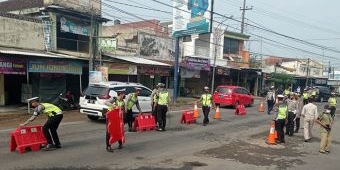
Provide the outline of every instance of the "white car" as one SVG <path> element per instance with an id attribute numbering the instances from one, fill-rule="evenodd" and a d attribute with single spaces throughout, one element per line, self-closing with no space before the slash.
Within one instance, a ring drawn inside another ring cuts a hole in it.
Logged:
<path id="1" fill-rule="evenodd" d="M 137 83 L 115 82 L 110 82 L 104 82 L 96 84 L 90 84 L 84 91 L 79 101 L 80 109 L 80 113 L 85 114 L 91 120 L 97 120 L 100 118 L 105 118 L 105 114 L 103 114 L 103 110 L 108 108 L 104 103 L 111 98 L 117 96 L 116 90 L 126 89 L 126 95 L 135 91 L 135 87 L 141 88 L 140 94 L 138 97 L 139 104 L 143 113 L 152 111 L 151 104 L 151 95 L 152 91 L 148 88 L 142 85 Z M 138 113 L 136 106 L 133 107 L 133 112 Z"/>

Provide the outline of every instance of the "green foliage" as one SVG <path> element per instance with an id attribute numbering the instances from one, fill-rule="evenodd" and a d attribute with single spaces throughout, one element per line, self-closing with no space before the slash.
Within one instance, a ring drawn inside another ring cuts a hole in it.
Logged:
<path id="1" fill-rule="evenodd" d="M 279 73 L 272 73 L 271 77 L 270 82 L 272 82 L 276 85 L 274 86 L 281 86 L 285 87 L 289 86 L 292 82 L 293 80 L 293 76 L 289 74 Z"/>

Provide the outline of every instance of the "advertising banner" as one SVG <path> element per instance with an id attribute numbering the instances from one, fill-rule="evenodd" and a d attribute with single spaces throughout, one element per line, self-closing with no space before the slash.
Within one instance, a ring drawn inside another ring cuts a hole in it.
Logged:
<path id="1" fill-rule="evenodd" d="M 210 32 L 211 8 L 211 0 L 174 0 L 173 3 L 173 34 L 172 32 L 173 37 L 181 37 L 194 34 L 199 34 L 206 33 Z"/>
<path id="2" fill-rule="evenodd" d="M 185 65 L 186 69 L 191 70 L 203 70 L 210 71 L 210 59 L 205 58 L 193 57 L 188 57 L 188 55 L 185 59 Z"/>
<path id="3" fill-rule="evenodd" d="M 200 78 L 200 70 L 195 70 L 181 69 L 181 78 Z"/>
<path id="4" fill-rule="evenodd" d="M 31 72 L 50 73 L 57 73 L 76 74 L 82 74 L 82 64 L 74 61 L 66 61 L 46 60 L 32 60 L 34 61 L 29 61 L 28 67 L 28 71 Z"/>
<path id="5" fill-rule="evenodd" d="M 89 84 L 96 84 L 102 82 L 102 77 L 103 79 L 102 72 L 98 71 L 90 71 L 89 74 Z"/>
<path id="6" fill-rule="evenodd" d="M 104 63 L 104 66 L 108 67 L 108 74 L 112 74 L 127 75 L 137 75 L 137 66 L 135 65 L 126 64 L 108 63 Z"/>
<path id="7" fill-rule="evenodd" d="M 18 59 L 14 59 L 0 58 L 0 74 L 14 74 L 25 75 L 26 73 L 26 60 Z"/>
<path id="8" fill-rule="evenodd" d="M 100 38 L 100 49 L 104 52 L 115 52 L 117 47 L 117 39 L 115 38 Z"/>
<path id="9" fill-rule="evenodd" d="M 153 76 L 151 75 L 164 76 L 170 76 L 170 71 L 169 69 L 159 68 L 152 67 L 148 66 L 140 66 L 138 69 L 138 74 L 143 75 L 149 75 Z"/>
<path id="10" fill-rule="evenodd" d="M 76 34 L 88 36 L 90 35 L 90 26 L 81 25 L 80 23 L 75 23 L 75 22 L 70 20 L 63 17 L 61 18 L 60 19 L 60 29 L 62 32 L 66 32 Z"/>

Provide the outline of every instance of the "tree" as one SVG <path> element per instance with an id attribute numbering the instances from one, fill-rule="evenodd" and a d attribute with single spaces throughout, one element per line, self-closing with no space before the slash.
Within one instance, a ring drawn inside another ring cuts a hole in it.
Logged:
<path id="1" fill-rule="evenodd" d="M 286 87 L 290 85 L 291 85 L 291 84 L 293 80 L 293 76 L 289 74 L 281 73 L 272 73 L 271 75 L 271 79 L 269 81 L 274 83 L 276 87 L 281 86 Z"/>

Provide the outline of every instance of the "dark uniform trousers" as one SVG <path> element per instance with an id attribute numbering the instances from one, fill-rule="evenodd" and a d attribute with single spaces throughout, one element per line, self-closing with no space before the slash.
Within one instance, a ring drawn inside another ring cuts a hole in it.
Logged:
<path id="1" fill-rule="evenodd" d="M 300 125 L 300 117 L 296 117 L 295 123 L 296 121 L 296 127 L 295 132 L 297 133 L 299 131 Z"/>
<path id="2" fill-rule="evenodd" d="M 288 121 L 286 127 L 286 134 L 290 136 L 292 136 L 294 132 L 294 120 L 295 116 L 294 112 L 289 111 L 288 114 Z"/>
<path id="3" fill-rule="evenodd" d="M 210 110 L 210 106 L 202 106 L 202 110 L 204 115 L 203 124 L 209 123 L 209 116 L 208 118 Z"/>
<path id="4" fill-rule="evenodd" d="M 332 118 L 336 117 L 335 116 L 336 107 L 334 106 L 330 106 L 330 113 Z"/>
<path id="5" fill-rule="evenodd" d="M 128 109 L 126 115 L 126 120 L 128 124 L 129 128 L 129 132 L 130 131 L 132 130 L 133 118 L 133 114 L 132 109 Z"/>
<path id="6" fill-rule="evenodd" d="M 157 117 L 157 107 L 156 103 L 154 101 L 152 104 L 152 114 L 155 118 L 155 124 L 157 125 L 158 120 Z M 156 105 L 156 107 L 154 106 Z"/>
<path id="7" fill-rule="evenodd" d="M 57 115 L 52 116 L 54 117 L 48 117 L 48 119 L 46 123 L 44 124 L 43 129 L 44 137 L 45 135 L 48 144 L 53 144 L 53 142 L 55 146 L 60 146 L 60 143 L 59 138 L 57 132 L 57 128 L 58 130 L 59 125 L 63 118 L 63 115 L 61 114 Z"/>
<path id="8" fill-rule="evenodd" d="M 270 113 L 273 109 L 274 103 L 275 105 L 275 100 L 267 100 L 267 113 L 270 114 Z"/>
<path id="9" fill-rule="evenodd" d="M 285 121 L 287 120 L 283 119 L 279 119 L 275 121 L 275 127 L 278 134 L 278 138 L 277 140 L 282 142 L 283 140 L 284 142 L 284 131 Z"/>
<path id="10" fill-rule="evenodd" d="M 158 105 L 157 108 L 157 115 L 159 128 L 161 128 L 161 129 L 165 130 L 166 122 L 166 114 L 168 109 L 167 105 Z"/>

